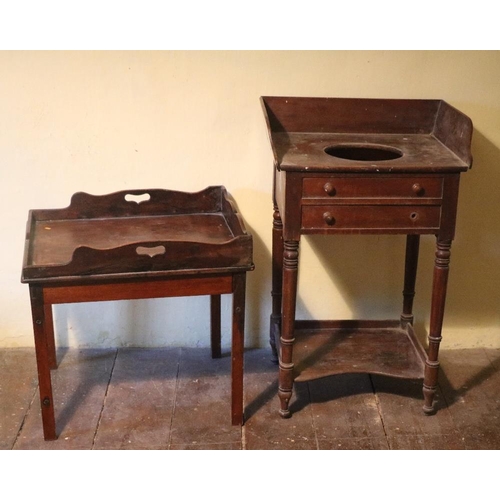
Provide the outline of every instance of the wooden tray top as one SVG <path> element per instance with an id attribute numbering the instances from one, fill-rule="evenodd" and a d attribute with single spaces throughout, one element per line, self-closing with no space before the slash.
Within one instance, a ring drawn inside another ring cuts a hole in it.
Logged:
<path id="1" fill-rule="evenodd" d="M 22 281 L 27 282 L 86 277 L 92 276 L 113 277 L 147 272 L 161 275 L 179 272 L 218 272 L 237 269 L 248 270 L 252 268 L 252 237 L 246 231 L 242 219 L 223 186 L 208 188 L 198 193 L 187 193 L 165 190 L 140 190 L 124 191 L 102 196 L 95 196 L 84 193 L 77 193 L 73 196 L 69 207 L 63 209 L 31 210 L 28 218 Z"/>

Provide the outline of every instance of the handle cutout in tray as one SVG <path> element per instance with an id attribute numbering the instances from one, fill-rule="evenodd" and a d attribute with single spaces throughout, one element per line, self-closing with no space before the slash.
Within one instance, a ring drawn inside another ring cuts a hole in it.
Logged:
<path id="1" fill-rule="evenodd" d="M 148 201 L 152 198 L 151 197 L 149 193 L 146 193 L 139 195 L 129 193 L 124 196 L 124 197 L 127 202 L 134 202 L 138 204 Z"/>
<path id="2" fill-rule="evenodd" d="M 139 255 L 146 255 L 150 257 L 153 257 L 157 255 L 161 255 L 165 254 L 166 250 L 165 246 L 161 245 L 153 247 L 151 247 L 138 246 L 135 251 Z"/>

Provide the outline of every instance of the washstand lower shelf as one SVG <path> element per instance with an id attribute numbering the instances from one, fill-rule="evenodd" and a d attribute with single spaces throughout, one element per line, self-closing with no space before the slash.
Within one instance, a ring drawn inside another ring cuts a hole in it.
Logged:
<path id="1" fill-rule="evenodd" d="M 411 323 L 403 326 L 399 320 L 361 320 L 315 321 L 306 320 L 295 322 L 294 363 L 294 378 L 296 382 L 311 380 L 333 375 L 347 373 L 365 373 L 378 374 L 408 379 L 423 379 L 426 354 L 415 334 Z M 275 345 L 280 346 L 278 337 Z"/>

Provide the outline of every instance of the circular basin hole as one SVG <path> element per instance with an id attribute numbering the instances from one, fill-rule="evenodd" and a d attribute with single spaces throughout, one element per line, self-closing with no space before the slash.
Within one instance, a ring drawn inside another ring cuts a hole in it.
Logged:
<path id="1" fill-rule="evenodd" d="M 393 160 L 402 157 L 403 153 L 399 150 L 393 147 L 374 145 L 351 145 L 338 145 L 326 147 L 324 150 L 328 155 L 339 158 L 358 161 L 382 161 Z"/>

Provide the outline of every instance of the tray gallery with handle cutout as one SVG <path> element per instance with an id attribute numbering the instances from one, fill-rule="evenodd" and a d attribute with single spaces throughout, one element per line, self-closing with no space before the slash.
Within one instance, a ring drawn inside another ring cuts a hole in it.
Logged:
<path id="1" fill-rule="evenodd" d="M 252 237 L 247 233 L 242 219 L 234 203 L 223 186 L 214 186 L 195 193 L 159 189 L 122 191 L 106 195 L 97 196 L 80 192 L 73 195 L 68 208 L 30 210 L 27 226 L 22 277 L 22 282 L 32 282 L 52 280 L 83 279 L 94 276 L 114 278 L 143 273 L 163 275 L 173 274 L 177 271 L 199 273 L 239 269 L 243 271 L 252 269 Z"/>

